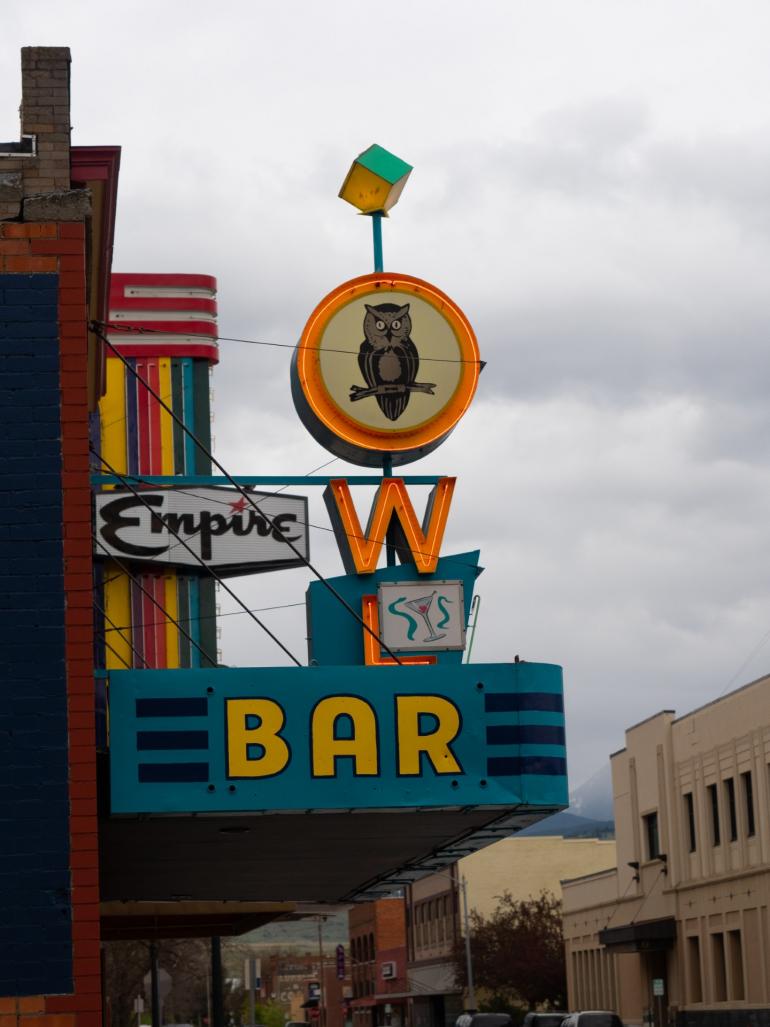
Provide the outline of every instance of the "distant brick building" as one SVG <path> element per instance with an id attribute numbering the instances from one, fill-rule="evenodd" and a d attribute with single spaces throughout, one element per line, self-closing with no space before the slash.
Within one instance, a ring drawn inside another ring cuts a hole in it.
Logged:
<path id="1" fill-rule="evenodd" d="M 406 1021 L 405 1013 L 407 985 L 406 962 L 406 925 L 404 900 L 400 898 L 387 898 L 353 907 L 349 913 L 353 998 L 351 1005 L 353 1013 L 353 1027 L 401 1027 Z"/>

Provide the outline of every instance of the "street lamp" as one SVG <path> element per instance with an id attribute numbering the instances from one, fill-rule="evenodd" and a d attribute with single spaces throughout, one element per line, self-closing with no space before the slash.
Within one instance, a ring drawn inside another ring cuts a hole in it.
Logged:
<path id="1" fill-rule="evenodd" d="M 461 873 L 459 881 L 462 894 L 463 912 L 463 920 L 465 940 L 466 971 L 469 1012 L 476 1012 L 476 1000 L 474 984 L 470 936 L 470 930 L 467 893 L 467 880 Z M 453 884 L 457 884 L 457 878 L 444 871 L 432 870 L 431 874 L 444 877 L 451 880 Z"/>

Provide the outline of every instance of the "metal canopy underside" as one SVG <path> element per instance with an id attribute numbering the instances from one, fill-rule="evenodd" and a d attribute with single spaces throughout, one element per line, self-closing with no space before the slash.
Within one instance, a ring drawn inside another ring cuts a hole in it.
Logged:
<path id="1" fill-rule="evenodd" d="M 100 908 L 100 934 L 103 941 L 131 940 L 135 939 L 148 940 L 238 935 L 253 930 L 294 910 L 293 904 L 240 903 L 209 902 L 129 903 L 103 903 Z"/>
<path id="2" fill-rule="evenodd" d="M 298 814 L 292 813 L 251 816 L 191 816 L 100 819 L 101 901 L 156 901 L 337 902 L 354 901 L 382 894 L 538 820 L 552 810 L 539 813 L 529 807 L 522 812 L 482 809 L 443 811 Z"/>

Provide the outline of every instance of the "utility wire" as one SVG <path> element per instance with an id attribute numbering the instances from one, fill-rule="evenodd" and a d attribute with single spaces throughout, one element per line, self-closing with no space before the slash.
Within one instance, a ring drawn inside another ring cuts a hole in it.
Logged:
<path id="1" fill-rule="evenodd" d="M 664 864 L 660 869 L 649 890 L 645 894 L 642 902 L 639 908 L 629 922 L 632 924 L 636 922 L 648 898 L 654 889 L 658 881 L 664 873 L 667 873 L 667 866 Z"/>
<path id="2" fill-rule="evenodd" d="M 149 334 L 173 335 L 185 334 L 178 332 L 170 332 L 159 329 L 123 324 L 98 322 L 110 331 L 123 332 L 129 334 Z M 234 337 L 217 336 L 200 336 L 211 341 L 229 341 L 273 348 L 281 348 L 294 350 L 298 348 L 297 344 L 272 342 Z M 435 362 L 461 364 L 471 364 L 484 366 L 486 362 L 480 359 L 476 360 L 471 360 L 463 358 L 427 357 L 420 356 L 420 362 Z M 349 350 L 330 347 L 318 347 L 302 346 L 303 350 L 314 352 L 332 353 L 358 357 L 358 350 Z M 190 335 L 197 334 L 191 331 Z"/>
<path id="3" fill-rule="evenodd" d="M 167 620 L 171 622 L 189 643 L 197 649 L 201 656 L 215 666 L 217 663 L 183 627 L 180 622 L 174 619 L 168 612 L 142 584 L 138 577 L 133 574 L 120 559 L 110 553 L 100 540 L 96 539 L 98 545 L 107 555 L 130 579 L 164 616 L 165 620 L 152 622 L 154 625 L 163 624 Z M 127 630 L 148 625 L 149 621 L 144 623 L 128 626 Z M 120 632 L 124 629 L 116 628 Z"/>
<path id="4" fill-rule="evenodd" d="M 630 890 L 631 885 L 635 882 L 636 878 L 632 876 L 622 896 L 618 899 L 605 924 L 604 929 L 608 927 L 618 909 Z"/>
<path id="5" fill-rule="evenodd" d="M 228 481 L 267 522 L 272 530 L 276 531 L 274 521 L 262 511 L 249 492 L 238 484 L 195 434 L 143 379 L 110 341 L 102 330 L 103 323 L 91 321 L 90 328 L 108 347 L 167 412 L 212 464 L 217 467 Z M 403 665 L 401 660 L 359 614 L 315 567 L 311 562 L 289 538 L 284 537 L 284 542 L 358 623 L 398 665 Z M 235 597 L 244 610 L 249 610 L 226 585 L 227 592 Z M 92 448 L 92 452 L 108 467 L 107 461 Z M 126 485 L 126 480 L 120 475 L 116 475 Z M 288 652 L 282 644 L 275 639 L 284 651 Z M 207 565 L 194 554 L 203 566 Z M 133 494 L 138 495 L 137 491 L 132 489 Z M 265 630 L 274 637 L 263 624 Z"/>
<path id="6" fill-rule="evenodd" d="M 298 602 L 259 608 L 251 608 L 251 612 L 256 613 L 273 611 L 307 606 L 304 602 Z M 115 630 L 119 632 L 132 629 L 131 627 L 137 628 L 162 625 L 165 621 L 146 620 L 137 622 L 132 625 L 117 626 L 108 630 Z M 243 615 L 244 610 L 235 610 L 222 613 L 217 613 L 200 616 L 196 619 L 201 621 Z M 174 624 L 173 619 L 169 617 Z"/>
<path id="7" fill-rule="evenodd" d="M 145 667 L 149 669 L 149 664 L 143 655 L 136 649 L 131 640 L 123 636 L 121 631 L 121 637 L 129 646 L 134 656 L 143 662 Z M 94 607 L 114 630 L 119 630 L 115 624 L 96 600 L 94 600 Z M 106 642 L 106 630 L 104 634 Z"/>
<path id="8" fill-rule="evenodd" d="M 97 637 L 100 637 L 103 643 L 128 670 L 133 669 L 129 663 L 125 659 L 110 643 L 106 638 L 105 633 L 96 631 Z"/>
<path id="9" fill-rule="evenodd" d="M 294 655 L 277 637 L 246 605 L 225 583 L 216 573 L 181 537 L 179 533 L 167 525 L 168 529 L 172 532 L 197 561 L 220 585 L 267 634 L 297 666 L 303 666 Z M 128 483 L 94 448 L 90 447 L 92 453 L 98 457 L 111 473 L 116 475 L 140 502 L 153 514 L 155 513 L 152 507 L 133 486 Z"/>

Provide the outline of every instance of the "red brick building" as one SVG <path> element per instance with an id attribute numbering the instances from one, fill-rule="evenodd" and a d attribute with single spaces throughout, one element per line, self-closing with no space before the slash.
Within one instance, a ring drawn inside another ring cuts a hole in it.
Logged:
<path id="1" fill-rule="evenodd" d="M 3 475 L 0 527 L 2 618 L 0 732 L 2 738 L 0 835 L 7 839 L 0 875 L 0 1024 L 4 1027 L 97 1027 L 101 1022 L 100 923 L 97 821 L 91 514 L 89 432 L 103 378 L 103 356 L 99 342 L 88 331 L 89 320 L 106 317 L 119 158 L 118 147 L 74 148 L 70 146 L 69 49 L 28 47 L 22 50 L 21 140 L 0 145 L 0 465 Z"/>
<path id="2" fill-rule="evenodd" d="M 349 917 L 351 962 L 353 1027 L 402 1027 L 405 1022 L 407 983 L 407 959 L 405 905 L 403 898 L 386 898 L 352 907 Z"/>

